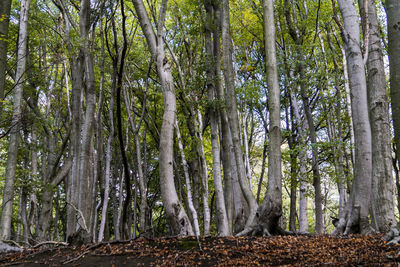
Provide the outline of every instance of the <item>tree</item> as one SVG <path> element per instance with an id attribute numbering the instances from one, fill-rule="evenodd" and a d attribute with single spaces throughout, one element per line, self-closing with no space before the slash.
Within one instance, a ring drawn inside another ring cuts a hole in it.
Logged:
<path id="1" fill-rule="evenodd" d="M 250 232 L 253 234 L 269 235 L 275 233 L 282 233 L 279 221 L 282 215 L 282 184 L 281 161 L 281 131 L 280 108 L 280 92 L 278 78 L 278 72 L 276 56 L 275 40 L 276 36 L 275 32 L 274 9 L 273 0 L 263 0 L 263 6 L 264 28 L 264 35 L 266 62 L 266 72 L 268 88 L 268 100 L 270 116 L 270 125 L 269 130 L 270 141 L 269 148 L 268 185 L 267 194 L 262 203 L 258 208 L 253 222 L 250 228 L 247 226 L 241 234 L 246 234 Z"/>
<path id="2" fill-rule="evenodd" d="M 12 0 L 5 0 L 0 3 L 0 101 L 3 101 L 4 97 L 5 83 L 6 74 L 7 60 L 8 36 L 9 26 L 9 21 L 11 5 Z M 2 112 L 2 102 L 0 102 L 0 115 Z"/>
<path id="3" fill-rule="evenodd" d="M 368 52 L 366 52 L 367 62 L 367 82 L 369 114 L 371 123 L 372 145 L 372 193 L 371 198 L 373 223 L 379 232 L 387 232 L 391 227 L 396 225 L 394 211 L 393 188 L 394 190 L 392 171 L 392 158 L 388 100 L 382 48 L 375 0 L 368 0 L 368 6 L 365 6 L 363 1 L 359 1 L 360 14 L 362 14 L 364 29 L 364 35 L 368 35 Z M 368 27 L 364 24 L 369 23 Z"/>
<path id="4" fill-rule="evenodd" d="M 20 134 L 19 135 L 22 116 L 22 101 L 25 79 L 25 75 L 27 56 L 28 32 L 28 19 L 30 3 L 30 0 L 23 0 L 21 3 L 21 7 L 19 23 L 18 61 L 15 79 L 15 83 L 13 103 L 13 112 L 11 121 L 12 121 L 8 151 L 7 164 L 5 179 L 5 183 L 3 195 L 2 209 L 0 225 L 0 240 L 9 239 L 11 233 L 12 209 L 14 197 L 14 188 L 17 163 L 18 150 Z"/>
<path id="5" fill-rule="evenodd" d="M 351 99 L 352 115 L 354 124 L 355 144 L 355 153 L 354 176 L 353 184 L 350 198 L 347 204 L 345 218 L 339 221 L 336 231 L 340 233 L 364 233 L 369 231 L 369 221 L 368 219 L 370 204 L 372 165 L 371 130 L 368 114 L 367 87 L 363 60 L 360 43 L 360 32 L 357 12 L 353 1 L 338 0 L 339 6 L 343 19 L 343 25 L 337 20 L 342 33 L 342 38 L 348 65 L 350 89 L 351 89 Z"/>
<path id="6" fill-rule="evenodd" d="M 167 0 L 163 0 L 159 11 L 159 15 L 157 27 L 157 35 L 154 34 L 146 9 L 142 0 L 132 0 L 139 20 L 140 25 L 145 36 L 151 54 L 155 61 L 159 78 L 163 92 L 164 106 L 164 110 L 160 138 L 160 152 L 159 157 L 160 167 L 160 184 L 163 203 L 165 208 L 167 221 L 170 228 L 170 235 L 179 235 L 184 236 L 189 235 L 193 235 L 192 227 L 189 219 L 183 207 L 178 198 L 174 183 L 173 170 L 173 134 L 176 112 L 176 102 L 175 89 L 169 63 L 164 50 L 163 32 L 165 17 L 167 6 Z"/>
<path id="7" fill-rule="evenodd" d="M 205 44 L 207 60 L 207 80 L 208 100 L 210 101 L 211 105 L 209 109 L 210 119 L 211 137 L 213 161 L 214 186 L 216 194 L 216 213 L 218 221 L 218 229 L 219 235 L 224 236 L 229 235 L 231 231 L 229 227 L 222 184 L 221 160 L 220 156 L 218 128 L 218 121 L 217 123 L 218 114 L 214 104 L 216 99 L 216 89 L 215 82 L 217 73 L 215 71 L 214 64 L 219 59 L 214 56 L 213 42 L 212 37 L 212 27 L 216 27 L 212 23 L 215 19 L 215 11 L 212 4 L 208 1 L 205 1 L 206 16 L 205 35 Z M 219 35 L 215 36 L 213 38 L 219 38 Z"/>
<path id="8" fill-rule="evenodd" d="M 240 141 L 239 133 L 240 129 L 237 108 L 233 68 L 232 55 L 232 43 L 230 29 L 229 6 L 229 1 L 224 0 L 222 4 L 222 48 L 223 46 L 222 53 L 226 93 L 226 97 L 228 118 L 232 139 L 235 163 L 236 163 L 238 180 L 242 191 L 249 208 L 249 216 L 246 223 L 246 227 L 250 226 L 256 213 L 257 205 L 255 198 L 246 179 L 246 173 L 243 158 L 243 154 Z"/>
<path id="9" fill-rule="evenodd" d="M 397 162 L 400 158 L 400 59 L 398 55 L 400 54 L 400 45 L 399 47 L 400 39 L 400 5 L 399 1 L 393 0 L 387 0 L 385 3 L 387 18 L 388 44 L 388 50 L 390 66 L 390 91 L 392 114 L 393 123 L 394 131 L 394 143 Z"/>

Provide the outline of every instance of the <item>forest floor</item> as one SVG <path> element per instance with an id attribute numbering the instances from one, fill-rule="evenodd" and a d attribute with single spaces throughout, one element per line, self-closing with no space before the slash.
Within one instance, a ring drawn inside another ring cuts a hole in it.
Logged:
<path id="1" fill-rule="evenodd" d="M 318 266 L 326 265 L 333 266 L 399 266 L 400 260 L 400 245 L 387 245 L 382 239 L 380 235 L 372 235 L 366 236 L 356 235 L 339 237 L 323 235 L 324 236 L 283 236 L 261 237 L 229 237 L 223 238 L 215 237 L 201 238 L 199 243 L 195 238 L 170 238 L 148 239 L 140 238 L 130 241 L 102 243 L 85 245 L 79 247 L 63 246 L 52 248 L 26 249 L 22 252 L 6 254 L 0 254 L 0 266 L 94 266 L 98 267 L 105 266 L 237 266 Z"/>

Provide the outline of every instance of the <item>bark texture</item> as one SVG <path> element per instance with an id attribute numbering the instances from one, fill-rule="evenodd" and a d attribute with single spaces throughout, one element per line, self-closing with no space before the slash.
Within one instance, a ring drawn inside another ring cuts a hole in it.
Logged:
<path id="1" fill-rule="evenodd" d="M 386 80 L 381 41 L 378 21 L 375 0 L 368 0 L 368 8 L 365 7 L 363 1 L 359 1 L 360 12 L 363 16 L 364 24 L 368 23 L 370 27 L 364 27 L 370 30 L 365 34 L 369 35 L 367 58 L 368 84 L 367 83 L 369 112 L 371 124 L 372 144 L 372 193 L 371 197 L 373 226 L 380 232 L 386 232 L 396 225 L 394 213 L 394 188 L 392 170 L 393 172 L 392 160 L 391 139 L 389 119 L 389 112 L 388 97 L 386 87 Z"/>
<path id="2" fill-rule="evenodd" d="M 167 7 L 167 1 L 163 0 L 160 6 L 157 33 L 157 37 L 154 33 L 146 10 L 142 0 L 133 0 L 134 7 L 138 16 L 140 25 L 145 36 L 150 51 L 152 56 L 155 60 L 158 74 L 163 92 L 164 110 L 160 138 L 160 151 L 159 158 L 160 180 L 161 194 L 166 213 L 167 222 L 169 226 L 169 235 L 177 235 L 182 236 L 193 235 L 192 226 L 183 206 L 178 197 L 174 182 L 173 163 L 173 137 L 176 112 L 176 100 L 174 84 L 169 62 L 165 55 L 163 36 L 163 29 L 165 18 L 165 14 Z"/>
<path id="3" fill-rule="evenodd" d="M 263 0 L 264 27 L 264 39 L 266 59 L 266 72 L 268 88 L 268 100 L 270 116 L 270 122 L 269 135 L 270 139 L 269 146 L 268 184 L 267 189 L 267 194 L 262 203 L 258 208 L 253 222 L 251 227 L 246 227 L 241 234 L 249 234 L 247 233 L 267 235 L 277 233 L 281 233 L 282 229 L 280 228 L 279 221 L 282 215 L 282 182 L 281 159 L 281 132 L 280 109 L 280 91 L 278 79 L 278 74 L 276 57 L 275 38 L 274 5 L 274 0 Z"/>
<path id="4" fill-rule="evenodd" d="M 237 110 L 236 95 L 234 79 L 234 74 L 232 56 L 232 43 L 230 30 L 229 7 L 229 0 L 224 0 L 222 6 L 223 6 L 222 19 L 222 30 L 223 62 L 226 93 L 226 97 L 228 116 L 229 124 L 232 136 L 234 154 L 237 170 L 238 179 L 240 186 L 249 208 L 249 216 L 245 225 L 249 227 L 252 223 L 256 213 L 257 207 L 258 206 L 246 178 L 246 172 L 243 157 L 243 153 L 239 136 L 240 128 L 238 114 Z"/>
<path id="5" fill-rule="evenodd" d="M 369 220 L 368 220 L 370 201 L 371 187 L 372 163 L 371 131 L 368 113 L 367 89 L 365 72 L 360 43 L 359 17 L 358 17 L 354 1 L 338 0 L 340 10 L 343 18 L 342 37 L 346 55 L 349 74 L 349 81 L 351 93 L 351 104 L 355 138 L 355 153 L 354 176 L 353 184 L 351 194 L 347 206 L 347 216 L 339 222 L 335 232 L 343 233 L 364 233 L 369 231 Z"/>
<path id="6" fill-rule="evenodd" d="M 218 225 L 217 227 L 219 236 L 226 236 L 230 234 L 230 232 L 226 210 L 225 201 L 222 183 L 222 177 L 220 153 L 219 144 L 218 123 L 217 119 L 218 115 L 215 105 L 216 94 L 215 79 L 214 63 L 217 59 L 213 55 L 214 50 L 213 47 L 212 32 L 211 28 L 215 25 L 211 24 L 214 19 L 214 11 L 213 6 L 205 1 L 206 16 L 205 35 L 205 44 L 207 59 L 207 81 L 208 99 L 212 105 L 209 108 L 212 152 L 213 158 L 213 168 L 214 184 L 216 199 L 216 213 Z"/>
<path id="7" fill-rule="evenodd" d="M 392 114 L 394 130 L 394 137 L 396 157 L 399 161 L 400 157 L 400 59 L 399 54 L 400 56 L 400 2 L 397 0 L 386 0 L 387 25 L 388 29 L 388 47 L 390 66 L 390 90 L 391 98 Z"/>

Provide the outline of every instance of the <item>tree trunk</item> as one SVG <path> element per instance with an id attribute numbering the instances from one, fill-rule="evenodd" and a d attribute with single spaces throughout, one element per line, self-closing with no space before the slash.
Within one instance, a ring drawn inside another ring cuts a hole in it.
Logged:
<path id="1" fill-rule="evenodd" d="M 194 207 L 192 197 L 190 179 L 189 174 L 188 167 L 182 143 L 182 141 L 178 124 L 176 120 L 175 126 L 176 130 L 176 134 L 182 162 L 184 173 L 186 186 L 187 196 L 187 200 L 189 208 L 190 211 L 193 219 L 194 232 L 196 237 L 200 237 L 200 231 L 198 219 L 197 212 Z"/>
<path id="2" fill-rule="evenodd" d="M 9 21 L 11 5 L 12 0 L 4 0 L 0 2 L 0 16 L 4 15 L 0 21 L 0 116 L 2 112 L 2 102 L 4 98 L 6 71 L 7 65 L 7 61 L 8 39 Z"/>
<path id="3" fill-rule="evenodd" d="M 203 208 L 203 215 L 204 233 L 205 237 L 210 235 L 210 230 L 211 218 L 209 205 L 208 200 L 209 195 L 208 184 L 208 171 L 207 164 L 205 156 L 204 148 L 203 135 L 202 131 L 203 129 L 203 124 L 202 120 L 201 111 L 197 108 L 196 112 L 197 118 L 197 128 L 198 134 L 197 139 L 198 141 L 197 146 L 198 154 L 200 158 L 201 174 L 201 180 L 203 191 L 202 190 Z"/>
<path id="4" fill-rule="evenodd" d="M 303 233 L 308 232 L 308 212 L 307 205 L 308 207 L 307 190 L 307 168 L 306 170 L 307 162 L 307 155 L 305 147 L 301 147 L 299 153 L 300 168 L 299 169 L 300 192 L 299 201 L 299 232 Z M 300 112 L 298 106 L 296 97 L 293 91 L 291 91 L 290 94 L 291 101 L 291 105 L 299 132 L 299 144 L 306 144 L 306 131 L 308 125 L 303 122 L 301 118 Z"/>
<path id="5" fill-rule="evenodd" d="M 372 163 L 371 146 L 371 130 L 368 112 L 367 90 L 365 72 L 360 43 L 359 18 L 353 1 L 338 0 L 340 10 L 342 14 L 344 25 L 341 29 L 349 73 L 349 78 L 351 94 L 352 117 L 353 117 L 355 140 L 355 152 L 354 179 L 351 193 L 347 208 L 347 215 L 345 220 L 340 220 L 337 227 L 336 232 L 341 233 L 364 233 L 369 231 L 369 221 L 368 217 L 369 213 L 371 188 Z"/>
<path id="6" fill-rule="evenodd" d="M 269 156 L 268 173 L 268 179 L 267 194 L 262 203 L 257 209 L 256 216 L 251 227 L 246 227 L 243 232 L 238 234 L 246 234 L 250 232 L 254 235 L 255 234 L 269 235 L 275 233 L 282 233 L 279 223 L 282 213 L 282 182 L 281 159 L 281 143 L 280 98 L 280 92 L 278 78 L 278 73 L 276 57 L 275 38 L 274 5 L 272 0 L 263 0 L 263 6 L 264 28 L 264 38 L 266 61 L 266 72 L 268 88 L 268 101 L 270 116 L 270 126 L 269 130 L 270 136 L 270 141 L 268 151 Z"/>
<path id="7" fill-rule="evenodd" d="M 89 38 L 90 20 L 90 0 L 81 0 L 80 17 L 80 32 L 83 44 L 80 51 L 83 55 L 84 59 L 84 68 L 86 89 L 86 108 L 84 120 L 82 127 L 82 136 L 79 164 L 79 193 L 78 208 L 82 213 L 83 216 L 79 216 L 80 226 L 86 228 L 84 230 L 89 231 L 92 206 L 91 195 L 94 177 L 89 172 L 90 165 L 89 163 L 91 155 L 91 145 L 93 133 L 96 107 L 96 92 L 94 72 L 93 54 L 90 50 Z"/>
<path id="8" fill-rule="evenodd" d="M 372 147 L 372 192 L 371 199 L 373 214 L 372 212 L 373 219 L 376 223 L 377 230 L 381 232 L 386 232 L 396 225 L 396 220 L 394 214 L 394 188 L 392 170 L 393 172 L 392 160 L 391 139 L 389 117 L 389 112 L 388 97 L 386 87 L 386 80 L 381 41 L 375 0 L 368 0 L 368 9 L 364 5 L 364 1 L 359 1 L 360 12 L 364 21 L 369 23 L 369 31 L 365 34 L 369 34 L 367 66 L 368 76 L 368 85 L 367 83 L 369 112 L 371 123 Z M 367 9 L 367 16 L 364 14 Z"/>
<path id="9" fill-rule="evenodd" d="M 228 116 L 229 124 L 232 136 L 233 145 L 235 162 L 236 162 L 238 179 L 240 186 L 249 208 L 249 216 L 246 223 L 246 228 L 251 225 L 256 214 L 257 204 L 254 196 L 246 179 L 246 173 L 243 158 L 243 154 L 241 146 L 239 134 L 240 130 L 237 105 L 236 100 L 236 96 L 234 80 L 234 74 L 232 58 L 232 42 L 230 30 L 229 7 L 229 0 L 223 0 L 222 23 L 222 30 L 223 62 L 226 93 L 226 97 Z"/>
<path id="10" fill-rule="evenodd" d="M 385 5 L 387 17 L 388 43 L 388 50 L 390 66 L 390 89 L 391 99 L 392 113 L 394 132 L 394 139 L 396 150 L 396 158 L 400 160 L 400 56 L 400 5 L 399 1 L 395 0 L 386 0 L 386 5 Z"/>
<path id="11" fill-rule="evenodd" d="M 159 18 L 158 22 L 157 35 L 154 34 L 146 9 L 142 0 L 132 0 L 143 32 L 146 38 L 147 43 L 152 56 L 155 60 L 158 74 L 163 92 L 164 110 L 160 138 L 159 168 L 160 172 L 160 183 L 162 198 L 166 213 L 167 221 L 171 231 L 169 234 L 174 236 L 178 235 L 182 236 L 193 235 L 193 231 L 188 217 L 178 197 L 174 182 L 173 165 L 173 135 L 176 112 L 176 100 L 174 83 L 169 63 L 164 51 L 163 30 L 167 5 L 167 0 L 163 0 L 159 12 Z"/>
<path id="12" fill-rule="evenodd" d="M 12 119 L 8 151 L 7 163 L 5 175 L 5 179 L 3 195 L 1 219 L 0 224 L 0 240 L 10 239 L 11 231 L 12 209 L 14 196 L 14 186 L 16 175 L 17 158 L 20 134 L 19 135 L 22 112 L 22 100 L 25 76 L 28 38 L 28 17 L 30 2 L 30 0 L 23 0 L 21 3 L 21 7 L 19 27 L 19 34 L 17 62 L 13 103 L 13 110 Z"/>
<path id="13" fill-rule="evenodd" d="M 219 149 L 217 111 L 213 104 L 216 98 L 215 95 L 215 72 L 214 63 L 217 59 L 214 56 L 212 36 L 212 27 L 216 25 L 211 24 L 214 18 L 214 13 L 213 6 L 209 3 L 205 2 L 206 16 L 207 16 L 205 28 L 205 46 L 207 59 L 206 63 L 208 99 L 211 104 L 209 108 L 209 112 L 211 133 L 211 140 L 213 160 L 214 187 L 216 196 L 216 206 L 217 224 L 218 234 L 221 236 L 226 236 L 230 234 L 230 230 L 227 216 L 222 184 L 220 149 Z"/>

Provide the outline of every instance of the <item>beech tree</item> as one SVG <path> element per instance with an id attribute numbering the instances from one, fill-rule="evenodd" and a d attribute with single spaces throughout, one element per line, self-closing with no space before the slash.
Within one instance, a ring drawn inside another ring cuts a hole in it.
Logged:
<path id="1" fill-rule="evenodd" d="M 11 5 L 12 0 L 8 0 L 0 2 L 0 17 L 1 15 L 0 22 L 0 100 L 3 101 L 4 97 L 5 80 L 6 76 L 7 58 L 8 37 L 9 25 Z M 2 101 L 0 104 L 0 115 L 2 110 Z"/>
<path id="2" fill-rule="evenodd" d="M 394 216 L 394 189 L 392 171 L 393 173 L 391 149 L 391 142 L 389 118 L 389 112 L 388 97 L 386 87 L 386 80 L 384 68 L 384 63 L 376 5 L 374 0 L 368 0 L 368 7 L 364 6 L 364 1 L 359 1 L 360 12 L 364 21 L 364 35 L 368 35 L 368 42 L 367 53 L 367 82 L 369 113 L 371 123 L 372 153 L 372 191 L 371 200 L 373 213 L 371 214 L 376 230 L 383 232 L 387 232 L 391 227 L 396 225 L 396 220 Z M 368 23 L 368 28 L 365 24 Z"/>
<path id="3" fill-rule="evenodd" d="M 158 75 L 160 80 L 163 91 L 164 105 L 163 122 L 160 134 L 160 153 L 159 157 L 160 167 L 160 184 L 163 201 L 166 211 L 166 216 L 170 230 L 170 235 L 193 235 L 192 227 L 189 219 L 186 214 L 185 210 L 178 198 L 174 184 L 173 171 L 173 133 L 176 114 L 176 101 L 174 85 L 169 63 L 164 50 L 163 30 L 168 1 L 163 0 L 160 7 L 157 28 L 157 34 L 155 35 L 147 12 L 144 5 L 143 1 L 139 0 L 134 0 L 133 3 L 143 32 L 146 38 L 150 52 L 156 63 Z"/>
<path id="4" fill-rule="evenodd" d="M 7 164 L 5 176 L 5 184 L 4 188 L 0 226 L 0 240 L 6 240 L 10 239 L 11 231 L 12 211 L 14 196 L 14 189 L 16 174 L 17 161 L 22 115 L 22 102 L 25 78 L 27 55 L 28 33 L 28 17 L 31 0 L 25 0 L 21 2 L 21 9 L 19 21 L 19 25 L 18 60 L 15 78 L 15 83 L 13 103 L 13 111 L 11 121 L 12 121 L 8 151 Z"/>
<path id="5" fill-rule="evenodd" d="M 351 100 L 352 116 L 354 124 L 355 146 L 354 179 L 350 196 L 347 206 L 347 213 L 345 218 L 340 220 L 336 229 L 339 232 L 349 233 L 360 232 L 368 232 L 370 228 L 368 217 L 371 192 L 372 165 L 371 128 L 368 114 L 367 87 L 363 58 L 360 42 L 360 33 L 357 12 L 355 6 L 354 1 L 346 1 L 338 0 L 339 6 L 343 19 L 343 27 L 341 25 L 342 37 L 346 55 L 349 73 L 349 79 L 351 94 Z"/>

